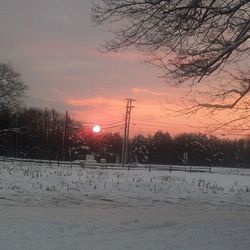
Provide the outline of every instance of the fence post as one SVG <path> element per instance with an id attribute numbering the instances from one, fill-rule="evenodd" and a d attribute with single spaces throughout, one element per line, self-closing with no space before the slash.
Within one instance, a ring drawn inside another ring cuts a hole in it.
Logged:
<path id="1" fill-rule="evenodd" d="M 189 172 L 191 173 L 192 170 L 191 167 L 190 165 Z"/>
<path id="2" fill-rule="evenodd" d="M 128 170 L 130 170 L 130 162 L 128 165 Z"/>
<path id="3" fill-rule="evenodd" d="M 149 172 L 151 172 L 151 165 L 149 163 Z"/>
<path id="4" fill-rule="evenodd" d="M 79 163 L 81 164 L 79 165 L 83 168 L 81 169 L 86 168 L 85 162 L 83 161 Z"/>
<path id="5" fill-rule="evenodd" d="M 58 158 L 58 162 L 57 163 L 59 168 L 60 162 Z"/>
<path id="6" fill-rule="evenodd" d="M 210 165 L 209 171 L 211 174 L 211 167 Z"/>

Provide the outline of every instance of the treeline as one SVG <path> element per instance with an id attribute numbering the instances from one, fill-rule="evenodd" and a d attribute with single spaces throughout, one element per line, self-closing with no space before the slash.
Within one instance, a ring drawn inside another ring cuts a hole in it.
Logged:
<path id="1" fill-rule="evenodd" d="M 161 164 L 184 164 L 197 165 L 216 166 L 235 167 L 239 166 L 244 167 L 250 167 L 250 139 L 231 140 L 225 139 L 220 139 L 216 137 L 198 133 L 186 133 L 180 134 L 172 138 L 169 133 L 164 133 L 160 131 L 154 134 L 154 136 L 147 136 L 139 135 L 133 138 L 131 144 L 131 148 L 132 152 L 131 156 L 136 158 L 134 160 L 140 163 Z"/>
<path id="2" fill-rule="evenodd" d="M 20 108 L 15 112 L 3 105 L 0 109 L 0 155 L 5 156 L 13 156 L 17 157 L 41 159 L 62 160 L 68 160 L 85 159 L 86 154 L 90 154 L 95 153 L 98 158 L 103 157 L 110 161 L 115 161 L 116 154 L 121 152 L 122 139 L 119 134 L 106 134 L 94 135 L 90 129 L 84 127 L 78 122 L 72 119 L 65 114 L 62 114 L 54 110 L 31 108 Z"/>
<path id="3" fill-rule="evenodd" d="M 122 137 L 117 133 L 107 133 L 93 134 L 91 130 L 83 126 L 78 122 L 72 119 L 67 114 L 62 114 L 54 110 L 31 108 L 21 108 L 15 112 L 3 106 L 0 110 L 0 155 L 5 156 L 11 156 L 27 158 L 59 160 L 70 160 L 85 159 L 86 154 L 94 154 L 97 160 L 104 158 L 109 162 L 118 162 L 121 156 L 122 144 Z M 242 167 L 250 167 L 250 139 L 230 140 L 221 139 L 214 137 L 209 137 L 203 134 L 183 134 L 173 137 L 168 133 L 158 131 L 152 136 L 148 136 L 138 135 L 130 140 L 128 151 L 128 161 L 131 163 L 158 164 L 183 164 L 234 167 L 238 165 Z"/>
<path id="4" fill-rule="evenodd" d="M 0 125 L 1 135 L 0 151 L 2 155 L 9 156 L 33 158 L 39 158 L 43 159 L 46 158 L 51 159 L 62 158 L 61 152 L 62 148 L 64 128 L 64 117 L 54 110 L 42 110 L 33 108 L 25 109 L 27 108 L 21 109 L 13 113 L 12 110 L 5 107 L 1 109 L 0 117 L 1 123 Z"/>

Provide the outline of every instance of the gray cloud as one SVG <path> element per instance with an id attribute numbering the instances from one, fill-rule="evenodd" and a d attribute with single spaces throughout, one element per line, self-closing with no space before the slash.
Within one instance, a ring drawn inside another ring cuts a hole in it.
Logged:
<path id="1" fill-rule="evenodd" d="M 66 108 L 79 109 L 79 107 L 72 107 L 65 103 L 65 100 L 72 98 L 78 99 L 93 98 L 97 96 L 112 97 L 122 100 L 127 97 L 136 97 L 137 93 L 132 91 L 133 87 L 144 89 L 149 89 L 154 85 L 154 91 L 158 91 L 157 88 L 165 86 L 164 81 L 157 79 L 154 71 L 149 69 L 141 63 L 142 61 L 139 55 L 132 51 L 128 53 L 116 54 L 103 54 L 97 51 L 100 45 L 108 35 L 94 27 L 90 19 L 91 1 L 79 0 L 1 0 L 0 17 L 0 52 L 2 61 L 11 62 L 22 75 L 23 80 L 29 85 L 28 97 L 26 103 L 33 106 L 54 107 L 60 110 L 65 110 Z"/>

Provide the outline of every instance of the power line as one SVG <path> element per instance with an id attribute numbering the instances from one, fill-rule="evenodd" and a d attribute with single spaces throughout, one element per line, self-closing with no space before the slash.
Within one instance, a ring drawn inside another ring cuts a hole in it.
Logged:
<path id="1" fill-rule="evenodd" d="M 144 122 L 142 123 L 154 124 L 159 125 L 157 124 L 161 125 L 159 124 L 166 125 L 180 125 L 180 123 L 169 122 L 159 121 L 154 121 L 152 120 L 148 121 L 150 120 L 135 119 L 134 122 L 137 123 Z"/>
<path id="2" fill-rule="evenodd" d="M 116 124 L 122 122 L 124 122 L 124 119 L 118 119 L 114 120 L 105 121 L 97 122 L 83 122 L 80 124 L 85 125 L 89 126 L 88 125 L 90 126 L 93 125 L 97 123 L 100 125 L 105 126 Z"/>
<path id="3" fill-rule="evenodd" d="M 167 127 L 184 127 L 184 125 L 187 129 L 187 127 L 197 129 L 208 128 L 205 126 L 195 126 L 195 127 L 189 124 L 183 123 L 184 124 L 180 123 L 173 123 L 167 122 L 167 123 L 151 121 L 144 121 L 140 120 L 138 123 L 138 121 L 134 121 L 132 125 L 136 126 L 140 126 L 157 127 L 162 127 L 160 128 Z"/>
<path id="4" fill-rule="evenodd" d="M 120 124 L 111 126 L 102 127 L 102 129 L 108 129 L 115 128 L 119 128 L 117 127 L 123 128 L 123 124 Z"/>

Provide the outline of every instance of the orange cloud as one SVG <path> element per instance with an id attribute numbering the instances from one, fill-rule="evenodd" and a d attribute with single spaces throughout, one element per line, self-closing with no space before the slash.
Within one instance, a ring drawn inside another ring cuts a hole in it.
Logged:
<path id="1" fill-rule="evenodd" d="M 211 122 L 206 112 L 200 112 L 198 116 L 193 116 L 188 119 L 188 117 L 174 116 L 168 112 L 158 100 L 147 99 L 145 100 L 137 99 L 133 104 L 134 107 L 131 113 L 131 119 L 130 136 L 140 133 L 145 135 L 154 133 L 159 130 L 167 131 L 174 135 L 175 134 L 186 132 L 196 132 L 205 133 L 210 131 L 208 129 Z M 91 126 L 98 124 L 105 128 L 103 131 L 118 132 L 123 133 L 126 102 L 126 100 L 96 96 L 97 97 L 82 99 L 69 99 L 65 101 L 71 106 L 71 116 L 83 123 L 84 126 Z M 213 134 L 221 136 L 222 132 L 216 130 Z"/>
<path id="2" fill-rule="evenodd" d="M 73 107 L 71 113 L 74 118 L 82 122 L 87 126 L 92 126 L 95 124 L 99 124 L 105 127 L 111 127 L 109 131 L 123 133 L 123 129 L 125 113 L 126 101 L 124 100 L 114 99 L 102 97 L 92 97 L 94 98 L 80 99 L 68 99 L 66 102 Z M 181 132 L 186 126 L 186 130 L 190 129 L 183 123 L 182 118 L 178 119 L 172 117 L 167 117 L 163 107 L 157 100 L 138 100 L 133 103 L 134 108 L 132 109 L 131 116 L 131 127 L 130 132 L 132 136 L 138 133 L 147 134 L 156 132 L 157 130 L 168 131 L 175 134 Z M 79 107 L 77 110 L 74 108 Z M 78 109 L 82 107 L 82 110 Z M 115 127 L 112 127 L 114 123 Z M 117 120 L 119 122 L 117 125 Z"/>

